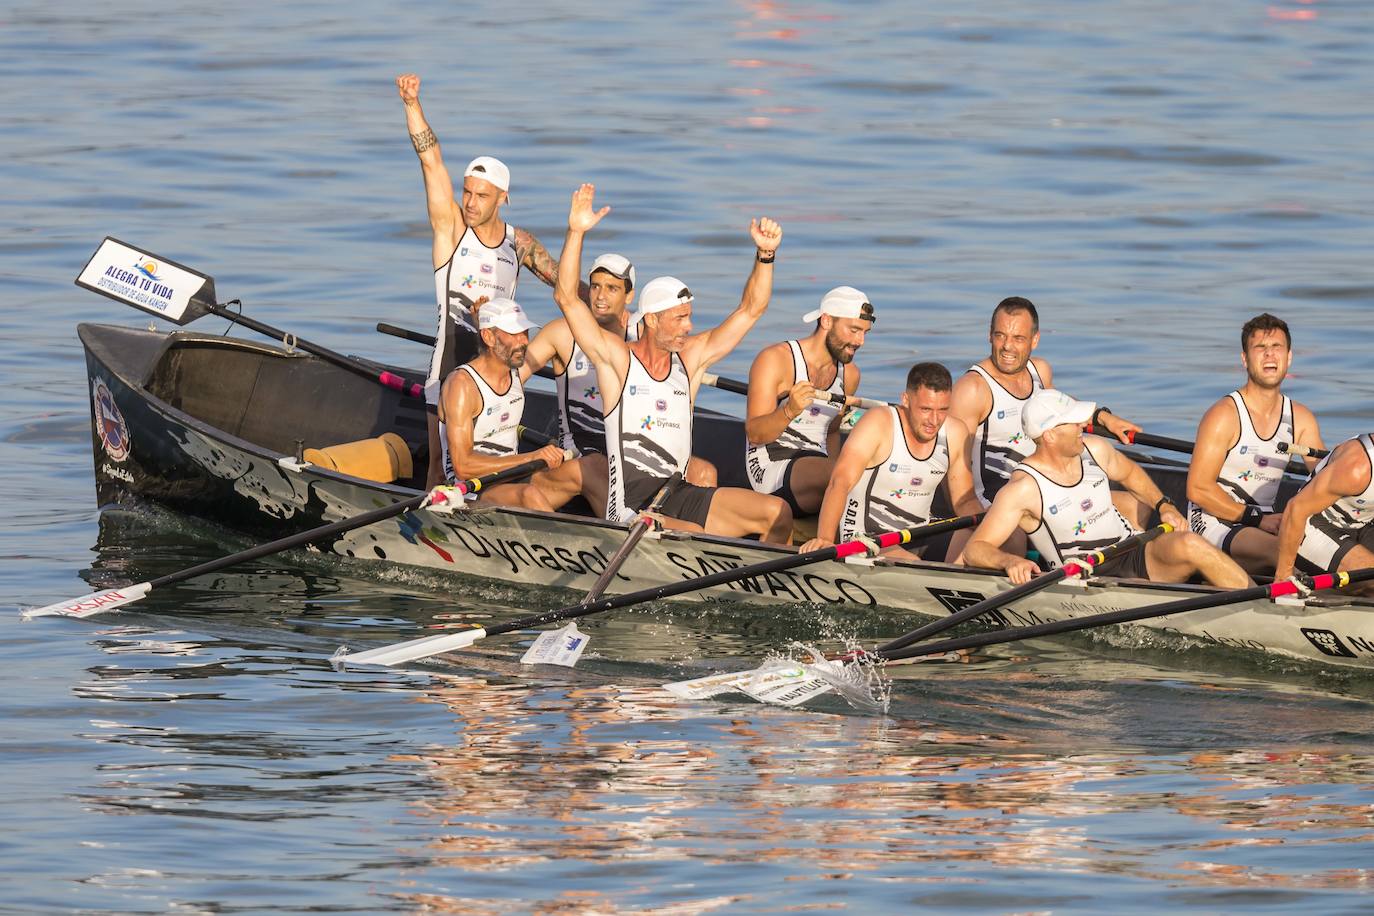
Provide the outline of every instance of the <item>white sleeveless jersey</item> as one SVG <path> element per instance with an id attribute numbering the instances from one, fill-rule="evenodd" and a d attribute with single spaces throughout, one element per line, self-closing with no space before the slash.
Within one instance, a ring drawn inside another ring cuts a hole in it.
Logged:
<path id="1" fill-rule="evenodd" d="M 634 352 L 630 350 L 628 370 L 624 388 L 605 417 L 605 439 L 608 462 L 608 519 L 626 522 L 636 514 L 637 508 L 626 505 L 626 488 L 646 478 L 663 480 L 685 470 L 691 453 L 693 409 L 689 376 L 678 353 L 672 354 L 669 372 L 663 380 L 654 379 Z"/>
<path id="2" fill-rule="evenodd" d="M 985 506 L 990 505 L 996 493 L 1006 482 L 1013 468 L 1034 451 L 1034 443 L 1024 431 L 1022 423 L 1022 410 L 1030 395 L 1020 398 L 1010 393 L 985 370 L 974 364 L 969 371 L 976 372 L 986 381 L 992 396 L 992 404 L 989 413 L 974 431 L 972 459 L 975 495 Z M 1031 394 L 1045 387 L 1032 360 L 1026 364 L 1031 378 Z"/>
<path id="3" fill-rule="evenodd" d="M 442 380 L 458 361 L 472 358 L 475 354 L 457 353 L 459 334 L 475 339 L 477 332 L 470 305 L 479 298 L 515 298 L 519 267 L 515 244 L 515 228 L 507 223 L 505 236 L 495 248 L 488 248 L 470 227 L 466 229 L 449 260 L 434 272 L 438 315 L 435 350 L 432 356 L 426 389 L 429 403 L 437 403 L 439 388 Z"/>
<path id="4" fill-rule="evenodd" d="M 1024 463 L 1017 465 L 1017 469 L 1027 472 L 1039 487 L 1041 499 L 1041 522 L 1029 536 L 1031 543 L 1054 569 L 1062 566 L 1066 560 L 1109 547 L 1137 532 L 1113 505 L 1108 477 L 1085 446 L 1080 459 L 1081 474 L 1078 482 L 1070 486 L 1063 486 L 1051 480 L 1038 470 Z"/>
<path id="5" fill-rule="evenodd" d="M 916 458 L 908 448 L 902 414 L 896 407 L 888 406 L 891 415 L 892 433 L 889 451 L 884 459 L 865 470 L 848 495 L 840 523 L 839 541 L 847 541 L 859 536 L 913 527 L 929 520 L 932 502 L 937 488 L 945 479 L 949 466 L 948 440 L 945 424 L 940 427 L 928 458 Z"/>
<path id="6" fill-rule="evenodd" d="M 1259 436 L 1240 392 L 1235 390 L 1228 395 L 1237 411 L 1239 426 L 1238 440 L 1226 454 L 1217 482 L 1228 494 L 1244 505 L 1255 505 L 1266 513 L 1272 512 L 1289 458 L 1288 454 L 1277 451 L 1278 442 L 1292 443 L 1295 439 L 1292 404 L 1289 398 L 1283 397 L 1280 418 L 1274 433 L 1267 438 Z M 1188 504 L 1189 527 L 1219 547 L 1229 543 L 1229 537 L 1238 523 L 1221 521 L 1190 500 Z"/>
<path id="7" fill-rule="evenodd" d="M 746 470 L 752 487 L 758 492 L 773 493 L 781 484 L 788 462 L 804 454 L 828 455 L 828 430 L 833 419 L 841 412 L 843 404 L 818 401 L 812 401 L 808 408 L 791 420 L 775 441 L 760 445 L 746 445 Z M 810 375 L 799 340 L 788 340 L 793 366 L 793 379 L 788 388 Z M 843 397 L 845 393 L 844 375 L 846 366 L 837 363 L 835 378 L 825 392 Z M 785 395 L 777 400 L 780 405 L 789 398 Z"/>
<path id="8" fill-rule="evenodd" d="M 505 394 L 498 394 L 469 363 L 457 368 L 469 376 L 478 390 L 482 403 L 480 411 L 473 421 L 472 447 L 474 452 L 500 456 L 513 454 L 518 450 L 519 426 L 523 417 L 524 401 L 523 387 L 515 370 L 510 370 L 510 384 Z M 446 423 L 440 422 L 444 476 L 451 484 L 456 478 L 446 436 Z"/>
<path id="9" fill-rule="evenodd" d="M 1363 492 L 1354 496 L 1343 496 L 1312 521 L 1318 521 L 1322 527 L 1343 531 L 1355 531 L 1374 521 L 1374 473 L 1370 483 Z M 1369 434 L 1362 434 L 1357 437 L 1364 449 L 1366 457 L 1374 469 L 1374 442 Z M 1330 454 L 1315 467 L 1314 476 L 1322 470 L 1330 460 Z"/>
<path id="10" fill-rule="evenodd" d="M 562 449 L 573 449 L 580 455 L 605 452 L 604 406 L 595 367 L 578 344 L 574 343 L 570 358 L 562 373 L 555 377 L 557 399 L 559 407 L 559 439 Z M 638 340 L 637 324 L 626 328 L 626 341 Z"/>

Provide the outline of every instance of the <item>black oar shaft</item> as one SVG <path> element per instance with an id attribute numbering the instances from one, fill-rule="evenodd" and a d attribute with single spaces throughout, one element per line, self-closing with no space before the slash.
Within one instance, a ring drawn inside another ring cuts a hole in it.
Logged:
<path id="1" fill-rule="evenodd" d="M 431 347 L 435 345 L 435 336 L 397 326 L 384 322 L 380 322 L 375 326 L 378 332 L 409 341 L 426 345 Z"/>
<path id="2" fill-rule="evenodd" d="M 420 507 L 430 495 L 426 493 L 408 499 L 276 540 L 151 580 L 148 585 L 154 589 L 218 571 L 231 566 L 299 547 L 400 515 Z M 533 473 L 547 465 L 543 459 L 535 459 L 515 467 L 463 483 L 467 491 L 472 492 Z"/>
<path id="3" fill-rule="evenodd" d="M 943 618 L 935 620 L 879 647 L 876 651 L 883 652 L 900 649 L 957 625 L 1049 587 L 1067 576 L 1070 572 L 1068 563 L 1011 589 L 993 596 Z M 1174 530 L 1168 525 L 1160 525 L 1129 537 L 1092 555 L 1070 562 L 1076 567 L 1086 564 L 1096 567 L 1146 543 L 1163 533 Z"/>
<path id="4" fill-rule="evenodd" d="M 583 603 L 593 601 L 601 597 L 637 544 L 653 526 L 654 522 L 650 514 L 657 511 L 664 500 L 680 482 L 683 476 L 679 473 L 674 473 L 659 489 L 641 510 L 624 542 L 608 560 L 605 568 L 584 597 Z"/>
<path id="5" fill-rule="evenodd" d="M 871 654 L 887 660 L 896 660 L 965 649 L 977 648 L 1115 624 L 1127 623 L 1192 611 L 1273 597 L 1278 583 L 1244 589 L 1196 596 L 1165 603 L 1090 615 L 1084 617 L 1001 630 L 927 643 L 901 650 L 888 651 L 878 650 Z M 1349 572 L 1347 581 L 1351 584 L 1374 579 L 1374 568 Z"/>
<path id="6" fill-rule="evenodd" d="M 642 590 L 558 609 L 507 623 L 484 628 L 487 636 L 519 631 L 566 619 L 572 619 L 645 602 L 664 599 L 745 579 L 772 574 L 836 558 L 840 544 L 804 553 L 792 554 L 737 569 L 724 570 L 696 578 L 661 585 Z M 978 516 L 964 516 L 911 529 L 911 544 L 977 524 Z"/>
<path id="7" fill-rule="evenodd" d="M 209 308 L 208 312 L 274 339 L 285 342 L 292 341 L 294 346 L 346 370 L 399 391 L 404 395 L 415 398 L 424 398 L 423 383 L 397 376 L 387 372 L 380 372 L 344 355 L 325 347 L 296 337 L 280 329 L 233 311 L 222 305 L 215 305 Z"/>

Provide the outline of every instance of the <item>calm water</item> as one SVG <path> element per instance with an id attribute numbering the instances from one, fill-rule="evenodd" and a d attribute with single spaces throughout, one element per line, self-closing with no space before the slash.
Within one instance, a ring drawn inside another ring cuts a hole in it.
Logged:
<path id="1" fill-rule="evenodd" d="M 881 321 L 860 358 L 868 394 L 892 393 L 916 356 L 960 367 L 984 354 L 988 310 L 1009 293 L 1034 298 L 1047 325 L 1042 347 L 1063 386 L 1167 435 L 1189 436 L 1204 407 L 1238 382 L 1237 327 L 1263 309 L 1293 323 L 1297 355 L 1289 392 L 1316 410 L 1329 442 L 1369 429 L 1374 387 L 1367 374 L 1374 210 L 1373 15 L 1362 2 L 968 3 L 944 7 L 751 3 L 470 8 L 450 5 L 132 3 L 99 10 L 21 2 L 0 10 L 0 264 L 6 332 L 0 342 L 0 494 L 9 520 L 0 532 L 0 711 L 0 912 L 756 912 L 805 909 L 1027 911 L 1367 911 L 1374 903 L 1374 680 L 1164 644 L 1121 633 L 1027 645 L 972 665 L 923 667 L 898 676 L 888 717 L 859 715 L 837 701 L 798 712 L 733 702 L 678 704 L 657 688 L 662 681 L 748 665 L 787 640 L 900 632 L 902 619 L 824 620 L 807 611 L 655 607 L 587 621 L 594 649 L 575 672 L 522 672 L 510 639 L 421 672 L 335 672 L 326 659 L 337 643 L 382 644 L 441 614 L 517 615 L 561 596 L 391 572 L 382 576 L 308 555 L 271 559 L 154 595 L 129 611 L 87 622 L 19 622 L 15 609 L 181 568 L 247 543 L 193 520 L 155 511 L 95 511 L 78 321 L 141 322 L 136 313 L 71 286 L 100 237 L 114 235 L 214 275 L 221 298 L 243 297 L 247 313 L 338 349 L 419 365 L 424 352 L 370 331 L 378 319 L 423 329 L 431 320 L 429 243 L 418 172 L 391 79 L 412 69 L 451 165 L 480 152 L 501 155 L 514 170 L 512 219 L 557 249 L 571 188 L 590 179 L 614 210 L 591 246 L 626 251 L 644 277 L 671 272 L 692 284 L 707 317 L 733 305 L 749 266 L 748 217 L 773 214 L 786 229 L 772 313 L 722 372 L 742 376 L 757 346 L 802 331 L 800 317 L 829 286 L 857 284 L 877 303 Z M 553 304 L 527 279 L 521 297 L 543 318 Z"/>

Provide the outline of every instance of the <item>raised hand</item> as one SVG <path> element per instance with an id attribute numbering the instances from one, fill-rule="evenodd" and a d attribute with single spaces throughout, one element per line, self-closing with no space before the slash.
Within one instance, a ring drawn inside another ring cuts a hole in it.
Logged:
<path id="1" fill-rule="evenodd" d="M 576 232 L 587 232 L 597 224 L 610 210 L 609 205 L 598 210 L 593 210 L 595 190 L 594 184 L 584 183 L 573 193 L 569 215 L 569 230 Z"/>
<path id="2" fill-rule="evenodd" d="M 420 79 L 418 75 L 410 73 L 400 75 L 396 79 L 396 83 L 401 100 L 407 105 L 417 104 L 420 84 Z"/>
<path id="3" fill-rule="evenodd" d="M 776 250 L 782 237 L 782 228 L 777 222 L 769 218 L 764 217 L 751 221 L 750 233 L 755 244 L 760 251 L 768 253 Z"/>

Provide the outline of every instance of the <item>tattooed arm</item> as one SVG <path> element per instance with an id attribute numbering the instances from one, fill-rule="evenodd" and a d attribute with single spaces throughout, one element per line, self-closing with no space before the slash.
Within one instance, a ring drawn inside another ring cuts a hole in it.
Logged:
<path id="1" fill-rule="evenodd" d="M 443 162 L 437 139 L 425 118 L 419 100 L 420 78 L 414 74 L 404 74 L 396 78 L 397 89 L 405 108 L 408 132 L 421 164 L 426 194 L 428 214 L 433 232 L 433 261 L 436 268 L 449 259 L 465 227 L 460 208 L 454 196 L 451 178 Z"/>
<path id="2" fill-rule="evenodd" d="M 515 228 L 515 245 L 518 259 L 521 264 L 545 284 L 551 287 L 555 286 L 558 278 L 558 263 L 538 240 L 527 230 Z"/>

